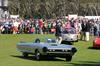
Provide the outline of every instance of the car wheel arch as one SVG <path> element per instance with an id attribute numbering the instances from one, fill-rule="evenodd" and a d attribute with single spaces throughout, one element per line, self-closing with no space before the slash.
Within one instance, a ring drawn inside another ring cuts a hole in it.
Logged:
<path id="1" fill-rule="evenodd" d="M 35 53 L 40 50 L 36 49 L 35 48 Z"/>

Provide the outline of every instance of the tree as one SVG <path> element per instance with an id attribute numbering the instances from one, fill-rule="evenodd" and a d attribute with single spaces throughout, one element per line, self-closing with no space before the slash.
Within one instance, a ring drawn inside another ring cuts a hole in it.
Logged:
<path id="1" fill-rule="evenodd" d="M 22 17 L 29 16 L 37 17 L 38 18 L 42 18 L 40 17 L 45 18 L 53 18 L 65 16 L 69 14 L 73 14 L 84 15 L 96 15 L 100 14 L 98 10 L 98 3 L 96 3 L 100 1 L 97 0 L 9 0 L 9 10 L 10 14 L 18 14 Z M 96 4 L 91 6 L 93 7 L 91 7 L 90 8 L 90 4 L 89 5 L 89 6 L 85 6 L 89 3 L 91 3 L 92 4 Z"/>

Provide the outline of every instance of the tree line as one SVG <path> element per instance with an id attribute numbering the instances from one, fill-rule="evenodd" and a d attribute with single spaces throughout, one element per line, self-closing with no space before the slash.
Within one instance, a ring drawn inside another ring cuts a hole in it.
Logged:
<path id="1" fill-rule="evenodd" d="M 99 11 L 98 7 L 99 5 L 99 0 L 8 0 L 8 9 L 11 15 L 12 14 L 16 15 L 18 14 L 22 17 L 31 17 L 31 16 L 35 18 L 53 18 L 65 16 L 69 14 L 77 14 L 83 16 L 87 15 L 92 16 L 96 15 L 94 16 L 96 16 L 100 14 Z"/>

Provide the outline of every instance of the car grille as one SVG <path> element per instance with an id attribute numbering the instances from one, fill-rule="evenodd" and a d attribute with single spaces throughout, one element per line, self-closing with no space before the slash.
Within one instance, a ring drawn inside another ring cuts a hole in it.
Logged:
<path id="1" fill-rule="evenodd" d="M 62 52 L 64 50 L 55 50 L 55 52 Z"/>
<path id="2" fill-rule="evenodd" d="M 71 52 L 71 50 L 66 50 L 68 51 L 64 50 L 56 49 L 52 49 L 48 51 L 51 52 Z"/>

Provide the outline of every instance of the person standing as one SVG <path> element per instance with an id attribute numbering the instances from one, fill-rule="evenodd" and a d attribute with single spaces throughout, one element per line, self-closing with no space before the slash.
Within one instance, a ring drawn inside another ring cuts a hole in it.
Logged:
<path id="1" fill-rule="evenodd" d="M 38 34 L 39 34 L 39 21 L 37 19 L 35 22 L 35 33 Z"/>
<path id="2" fill-rule="evenodd" d="M 82 26 L 81 34 L 81 38 L 79 39 L 84 40 L 85 40 L 85 30 L 86 24 L 84 20 L 82 20 L 81 28 Z"/>
<path id="3" fill-rule="evenodd" d="M 56 28 L 56 33 L 55 34 L 57 43 L 60 44 L 61 44 L 62 40 L 61 33 L 62 33 L 61 28 L 61 24 L 60 21 L 59 23 L 57 19 Z"/>
<path id="4" fill-rule="evenodd" d="M 98 32 L 97 33 L 98 29 L 97 31 L 98 26 L 97 22 L 94 22 L 93 28 L 94 36 L 97 37 L 99 35 L 97 34 Z"/>
<path id="5" fill-rule="evenodd" d="M 43 29 L 42 31 L 43 27 L 43 20 L 41 19 L 39 19 L 39 33 L 42 34 L 43 34 Z"/>
<path id="6" fill-rule="evenodd" d="M 100 22 L 98 20 L 96 23 L 97 30 L 96 35 L 96 37 L 100 37 Z"/>
<path id="7" fill-rule="evenodd" d="M 84 39 L 85 41 L 89 41 L 90 29 L 91 28 L 90 23 L 87 19 L 84 19 L 82 22 L 82 26 L 81 24 L 82 28 L 81 39 L 81 40 Z"/>
<path id="8" fill-rule="evenodd" d="M 91 25 L 90 27 L 90 22 L 88 21 L 86 21 L 86 25 L 85 30 L 86 39 L 84 40 L 89 41 L 90 31 Z"/>

